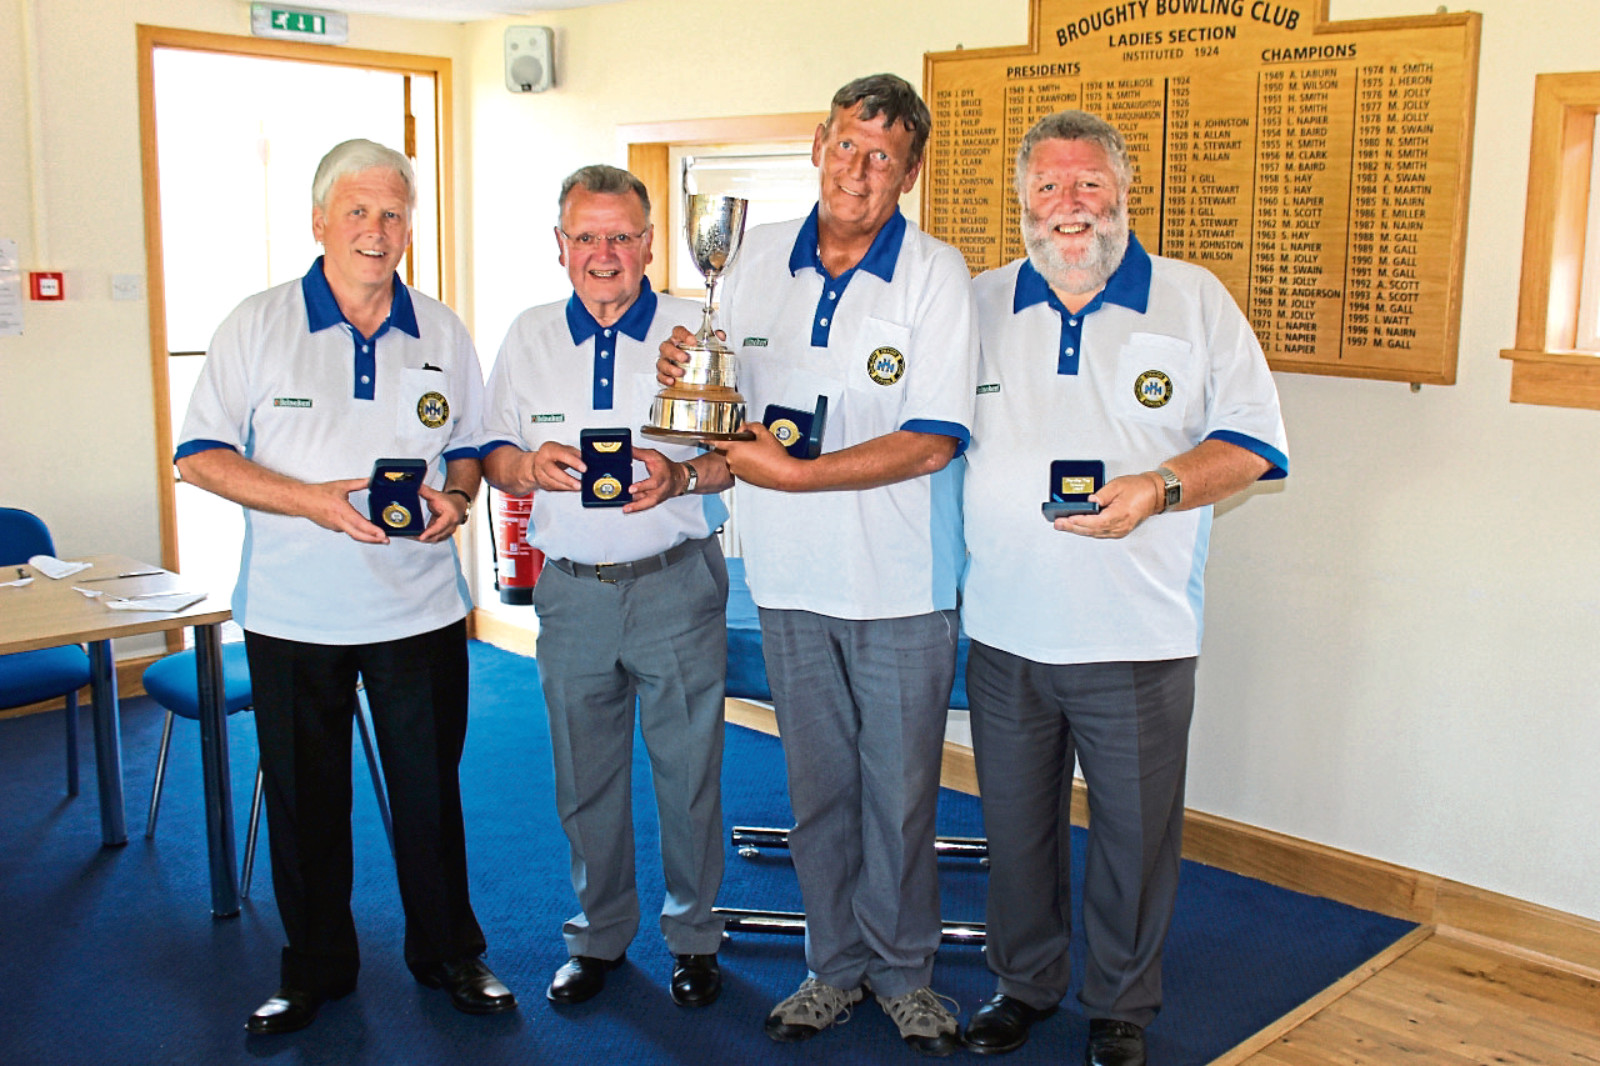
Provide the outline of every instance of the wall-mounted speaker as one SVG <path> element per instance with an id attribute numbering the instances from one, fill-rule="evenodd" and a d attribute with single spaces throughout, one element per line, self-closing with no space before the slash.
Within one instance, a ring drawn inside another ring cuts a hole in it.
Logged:
<path id="1" fill-rule="evenodd" d="M 508 90 L 515 93 L 546 91 L 554 86 L 553 51 L 554 32 L 550 27 L 532 26 L 511 26 L 505 30 L 504 51 L 505 77 Z"/>

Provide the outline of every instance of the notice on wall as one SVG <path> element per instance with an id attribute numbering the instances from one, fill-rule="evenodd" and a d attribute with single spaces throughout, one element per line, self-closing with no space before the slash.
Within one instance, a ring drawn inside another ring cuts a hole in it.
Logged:
<path id="1" fill-rule="evenodd" d="M 1030 47 L 932 53 L 925 58 L 925 94 L 935 119 L 923 175 L 923 227 L 961 250 L 975 274 L 1023 255 L 1013 175 L 1017 147 L 1037 118 L 1072 107 L 1101 115 L 1123 132 L 1136 173 L 1129 196 L 1130 225 L 1148 251 L 1201 264 L 1220 277 L 1248 316 L 1274 369 L 1439 384 L 1455 381 L 1480 17 L 1469 13 L 1331 23 L 1324 0 L 1297 4 L 1247 0 L 1034 0 Z"/>
<path id="2" fill-rule="evenodd" d="M 17 240 L 9 238 L 0 238 L 0 336 L 9 336 L 21 335 L 23 331 L 23 294 Z"/>

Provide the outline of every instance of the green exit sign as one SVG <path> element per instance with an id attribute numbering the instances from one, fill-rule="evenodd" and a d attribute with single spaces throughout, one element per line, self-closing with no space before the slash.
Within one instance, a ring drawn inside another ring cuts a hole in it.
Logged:
<path id="1" fill-rule="evenodd" d="M 286 7 L 268 3 L 251 3 L 251 29 L 254 36 L 332 44 L 346 43 L 348 37 L 348 17 L 341 13 Z"/>

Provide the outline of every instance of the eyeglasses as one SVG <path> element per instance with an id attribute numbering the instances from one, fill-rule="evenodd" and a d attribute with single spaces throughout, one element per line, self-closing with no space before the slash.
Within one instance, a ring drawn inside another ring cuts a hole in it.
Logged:
<path id="1" fill-rule="evenodd" d="M 594 250 L 604 244 L 616 251 L 626 251 L 643 243 L 643 239 L 650 229 L 647 225 L 645 229 L 633 234 L 625 233 L 610 235 L 600 235 L 589 233 L 583 233 L 575 235 L 569 234 L 562 230 L 557 229 L 567 241 L 585 250 Z"/>

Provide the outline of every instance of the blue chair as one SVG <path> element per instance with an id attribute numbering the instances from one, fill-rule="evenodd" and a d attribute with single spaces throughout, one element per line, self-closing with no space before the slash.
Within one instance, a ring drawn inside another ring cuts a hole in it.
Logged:
<path id="1" fill-rule="evenodd" d="M 0 710 L 65 697 L 68 795 L 75 796 L 79 793 L 78 726 L 79 719 L 77 691 L 91 681 L 90 661 L 86 652 L 76 644 L 0 656 Z M 0 508 L 0 565 L 15 566 L 38 554 L 55 555 L 54 543 L 46 525 L 32 513 L 16 508 Z"/>
<path id="2" fill-rule="evenodd" d="M 144 691 L 166 710 L 147 819 L 146 839 L 153 838 L 160 809 L 174 719 L 178 716 L 199 721 L 199 701 L 195 651 L 190 649 L 166 657 L 150 665 L 143 674 Z M 245 644 L 236 642 L 222 645 L 225 713 L 231 715 L 253 707 L 253 694 Z M 382 820 L 393 853 L 392 823 L 365 695 L 358 686 L 356 716 Z M 259 829 L 264 776 L 258 759 L 252 796 L 240 890 L 240 899 L 248 899 Z"/>

